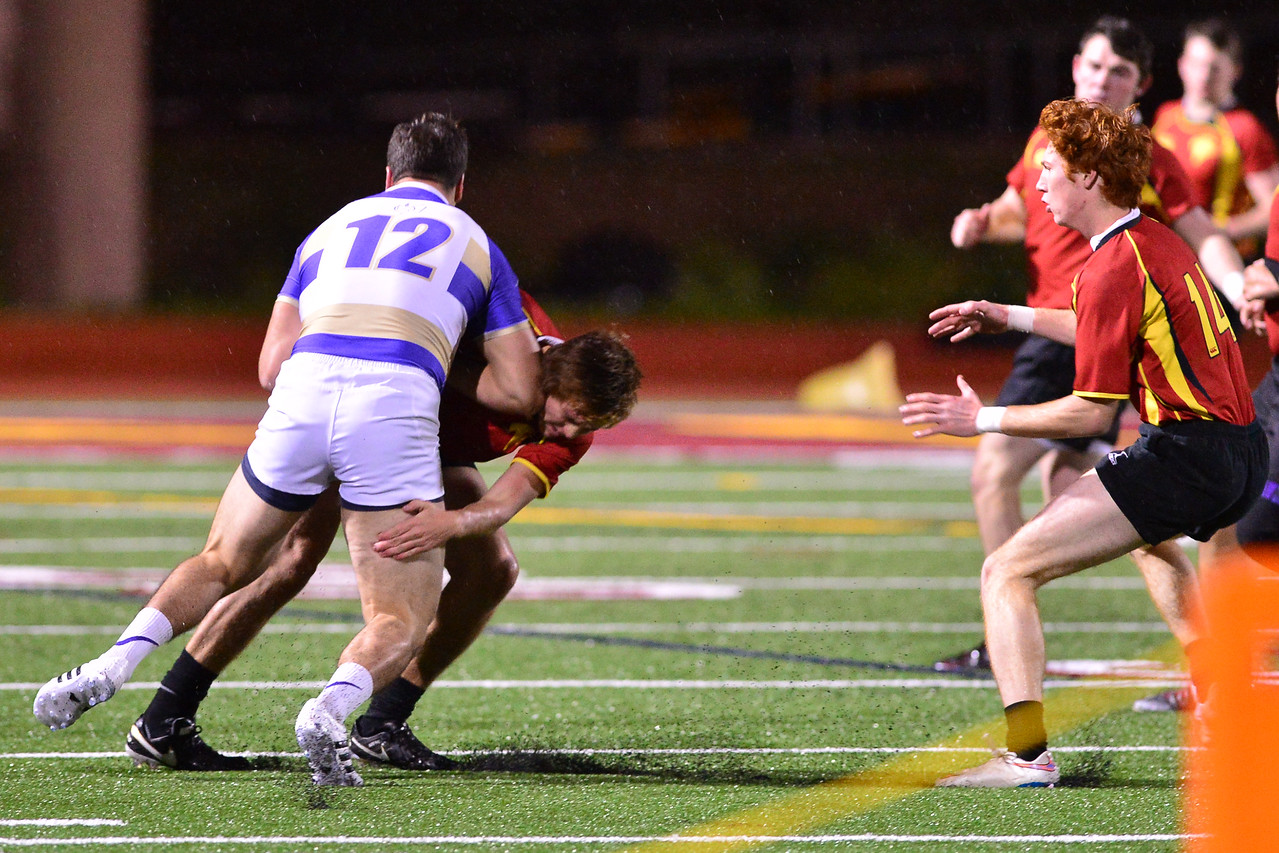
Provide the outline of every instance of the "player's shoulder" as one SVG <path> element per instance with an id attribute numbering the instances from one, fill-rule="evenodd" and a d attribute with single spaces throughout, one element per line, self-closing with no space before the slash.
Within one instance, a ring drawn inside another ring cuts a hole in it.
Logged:
<path id="1" fill-rule="evenodd" d="M 1153 120 L 1151 124 L 1152 129 L 1177 120 L 1183 115 L 1182 106 L 1180 100 L 1169 100 L 1161 104 L 1155 111 Z"/>

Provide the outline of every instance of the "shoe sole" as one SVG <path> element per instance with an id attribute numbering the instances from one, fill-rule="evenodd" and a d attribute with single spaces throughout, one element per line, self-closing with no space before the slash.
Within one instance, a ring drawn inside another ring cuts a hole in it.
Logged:
<path id="1" fill-rule="evenodd" d="M 326 732 L 320 722 L 311 718 L 302 723 L 301 718 L 311 716 L 315 700 L 309 700 L 301 710 L 299 723 L 294 725 L 297 740 L 312 770 L 312 780 L 315 785 L 329 787 L 358 787 L 363 785 L 363 779 L 350 767 L 351 753 L 347 739 L 336 740 Z"/>
<path id="2" fill-rule="evenodd" d="M 298 741 L 312 771 L 312 780 L 315 785 L 323 787 L 358 787 L 363 785 L 363 779 L 353 770 L 347 770 L 344 765 L 351 761 L 351 754 L 347 745 L 335 743 L 323 730 L 307 728 L 298 732 Z"/>
<path id="3" fill-rule="evenodd" d="M 132 760 L 135 767 L 146 767 L 156 770 L 170 770 L 176 768 L 176 757 L 171 753 L 162 753 L 148 742 L 136 723 L 131 728 L 125 744 L 126 755 Z"/>
<path id="4" fill-rule="evenodd" d="M 65 729 L 76 722 L 85 711 L 110 699 L 117 690 L 104 672 L 84 674 L 80 666 L 46 684 L 39 692 L 33 704 L 33 713 L 36 719 L 53 730 Z"/>

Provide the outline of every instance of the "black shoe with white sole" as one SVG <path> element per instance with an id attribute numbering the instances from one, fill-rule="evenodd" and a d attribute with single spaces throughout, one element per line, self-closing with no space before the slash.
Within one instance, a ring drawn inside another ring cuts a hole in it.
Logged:
<path id="1" fill-rule="evenodd" d="M 157 769 L 166 768 L 175 770 L 205 772 L 218 771 L 247 771 L 253 769 L 252 763 L 244 757 L 223 755 L 205 743 L 200 737 L 200 728 L 189 718 L 168 719 L 155 726 L 147 726 L 144 717 L 139 717 L 132 727 L 126 739 L 125 750 L 136 766 L 147 766 Z"/>
<path id="2" fill-rule="evenodd" d="M 384 764 L 401 769 L 422 771 L 455 769 L 460 765 L 454 760 L 434 752 L 420 742 L 405 722 L 391 721 L 376 723 L 362 716 L 357 721 L 350 734 L 349 743 L 352 754 L 367 762 Z"/>

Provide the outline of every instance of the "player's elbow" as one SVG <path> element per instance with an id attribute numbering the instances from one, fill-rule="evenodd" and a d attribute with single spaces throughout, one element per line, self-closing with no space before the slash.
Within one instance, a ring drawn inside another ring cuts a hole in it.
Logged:
<path id="1" fill-rule="evenodd" d="M 539 387 L 534 383 L 517 383 L 503 390 L 504 404 L 501 408 L 505 411 L 518 414 L 530 419 L 536 418 L 540 413 L 544 404 L 544 397 Z"/>

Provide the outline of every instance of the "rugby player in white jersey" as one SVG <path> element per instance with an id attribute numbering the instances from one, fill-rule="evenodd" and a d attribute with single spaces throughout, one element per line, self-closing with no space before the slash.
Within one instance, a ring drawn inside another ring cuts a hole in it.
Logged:
<path id="1" fill-rule="evenodd" d="M 421 647 L 437 607 L 443 572 L 443 550 L 439 547 L 404 561 L 382 556 L 372 548 L 379 534 L 404 518 L 400 508 L 412 501 L 439 502 L 443 494 L 438 446 L 438 403 L 453 354 L 464 336 L 476 336 L 488 365 L 475 390 L 489 401 L 503 401 L 511 413 L 530 415 L 540 410 L 538 347 L 521 307 L 516 279 L 503 255 L 475 222 L 455 205 L 461 198 L 467 158 L 467 136 L 453 119 L 430 112 L 395 128 L 388 147 L 385 192 L 350 203 L 320 225 L 299 247 L 271 317 L 260 365 L 261 379 L 273 391 L 254 440 L 221 499 L 204 550 L 176 567 L 111 648 L 98 657 L 49 681 L 37 694 L 32 712 L 53 730 L 68 727 L 88 708 L 110 699 L 150 651 L 197 624 L 219 599 L 255 580 L 266 563 L 264 559 L 332 481 L 339 483 L 343 524 L 359 589 L 365 626 L 346 647 L 325 689 L 303 706 L 294 728 L 317 785 L 359 786 L 363 781 L 351 767 L 345 720 L 349 714 L 399 675 Z"/>

